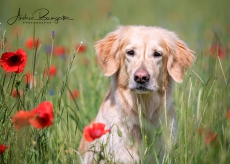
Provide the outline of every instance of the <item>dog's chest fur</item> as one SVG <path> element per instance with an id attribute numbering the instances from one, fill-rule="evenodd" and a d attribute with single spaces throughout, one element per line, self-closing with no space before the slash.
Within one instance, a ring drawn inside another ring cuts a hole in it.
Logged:
<path id="1" fill-rule="evenodd" d="M 141 148 L 143 143 L 143 131 L 145 132 L 145 136 L 149 141 L 147 142 L 152 142 L 155 133 L 159 127 L 159 120 L 164 113 L 165 103 L 164 94 L 155 92 L 155 93 L 147 95 L 143 94 L 143 95 L 136 94 L 129 90 L 124 90 L 120 88 L 119 89 L 111 88 L 102 105 L 95 122 L 101 122 L 105 123 L 109 127 L 113 127 L 111 134 L 109 134 L 109 141 L 107 136 L 103 136 L 100 140 L 105 143 L 105 142 L 109 142 L 107 150 L 111 152 L 116 154 L 116 156 L 120 157 L 125 155 L 126 159 L 123 161 L 130 161 L 132 164 L 134 161 L 139 162 L 139 157 L 142 152 Z M 122 137 L 119 137 L 117 133 L 117 127 L 122 131 Z M 121 161 L 123 159 L 117 159 Z M 141 118 L 141 123 L 139 122 Z"/>

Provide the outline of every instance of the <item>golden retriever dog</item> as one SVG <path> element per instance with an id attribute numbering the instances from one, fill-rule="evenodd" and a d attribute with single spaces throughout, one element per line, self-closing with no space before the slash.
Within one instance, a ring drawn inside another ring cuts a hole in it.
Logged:
<path id="1" fill-rule="evenodd" d="M 126 164 L 133 163 L 139 163 L 145 159 L 145 163 L 150 163 L 161 162 L 165 160 L 171 148 L 175 143 L 177 139 L 177 119 L 173 104 L 173 81 L 180 83 L 183 81 L 184 71 L 191 66 L 194 60 L 193 50 L 192 52 L 185 43 L 178 38 L 176 34 L 160 27 L 132 26 L 122 26 L 110 33 L 103 39 L 98 41 L 95 46 L 97 57 L 105 75 L 111 77 L 111 86 L 104 100 L 94 121 L 95 123 L 99 122 L 105 124 L 107 128 L 112 128 L 111 132 L 92 142 L 88 142 L 82 137 L 79 149 L 83 156 L 83 161 L 88 164 L 100 161 L 99 163 L 106 163 L 110 160 L 115 163 L 122 163 Z M 117 132 L 117 127 L 122 133 L 121 137 Z M 103 152 L 99 156 L 98 152 Z"/>

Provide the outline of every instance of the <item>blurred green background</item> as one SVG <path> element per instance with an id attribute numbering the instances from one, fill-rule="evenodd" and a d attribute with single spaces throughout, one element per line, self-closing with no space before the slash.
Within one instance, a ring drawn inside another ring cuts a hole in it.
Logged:
<path id="1" fill-rule="evenodd" d="M 36 64 L 37 84 L 36 93 L 40 92 L 44 83 L 41 79 L 45 66 L 45 60 L 47 56 L 45 49 L 46 45 L 51 45 L 51 32 L 55 31 L 54 47 L 63 46 L 66 50 L 66 59 L 70 59 L 72 55 L 72 49 L 82 41 L 88 48 L 85 52 L 77 56 L 71 69 L 68 84 L 70 90 L 78 89 L 80 94 L 76 101 L 81 111 L 78 111 L 74 102 L 70 100 L 67 89 L 61 101 L 61 108 L 55 109 L 55 121 L 53 126 L 40 131 L 27 128 L 15 132 L 10 120 L 6 120 L 0 132 L 8 136 L 0 136 L 1 142 L 11 146 L 4 158 L 7 161 L 22 159 L 19 163 L 49 163 L 77 163 L 78 157 L 75 152 L 78 148 L 83 128 L 94 118 L 109 87 L 109 77 L 104 77 L 95 60 L 94 43 L 102 38 L 109 32 L 114 30 L 120 25 L 136 25 L 159 26 L 175 32 L 194 51 L 197 58 L 193 67 L 186 75 L 182 85 L 175 84 L 174 101 L 179 120 L 179 143 L 176 152 L 185 156 L 175 156 L 174 163 L 220 163 L 224 163 L 229 160 L 230 140 L 229 122 L 226 118 L 226 113 L 230 105 L 229 83 L 230 79 L 229 53 L 230 49 L 230 16 L 229 12 L 230 0 L 224 0 L 144 0 L 38 0 L 0 0 L 0 35 L 2 40 L 4 32 L 7 40 L 6 51 L 14 51 L 19 47 L 25 50 L 29 58 L 24 73 L 32 70 L 34 51 L 26 48 L 25 43 L 27 39 L 34 36 L 40 40 L 42 44 L 41 50 L 37 58 Z M 49 10 L 49 17 L 67 16 L 74 20 L 60 20 L 56 25 L 52 20 L 50 24 L 23 24 L 22 20 L 16 22 L 12 25 L 7 24 L 7 20 L 18 14 L 19 7 L 23 16 L 29 16 L 38 9 L 45 8 Z M 54 56 L 51 64 L 57 66 L 57 76 L 50 80 L 50 84 L 44 91 L 44 95 L 40 96 L 38 101 L 46 99 L 52 101 L 57 108 L 58 97 L 56 93 L 53 97 L 49 92 L 52 88 L 58 94 L 64 78 L 70 60 L 62 60 L 58 57 Z M 214 151 L 204 145 L 197 133 L 199 127 L 207 127 L 218 134 L 218 142 L 222 147 Z M 3 108 L 14 112 L 6 114 L 0 111 L 1 118 L 6 116 L 11 117 L 21 106 L 16 100 L 9 96 L 7 97 L 18 104 L 17 109 L 7 102 Z M 210 48 L 216 44 L 224 49 L 224 54 L 221 58 L 222 70 L 215 52 L 210 52 Z M 30 97 L 30 89 L 25 95 L 26 102 L 30 108 L 37 106 Z M 17 144 L 22 143 L 23 151 L 14 145 L 17 136 Z M 27 142 L 29 136 L 25 137 L 28 131 L 32 132 L 31 142 Z M 24 89 L 25 83 L 21 83 L 19 89 Z M 197 123 L 198 115 L 201 120 Z M 1 77 L 5 72 L 1 70 Z M 79 123 L 76 117 L 80 117 Z"/>
<path id="2" fill-rule="evenodd" d="M 97 33 L 101 33 L 102 29 L 109 31 L 114 29 L 119 25 L 141 25 L 160 26 L 174 31 L 195 50 L 204 45 L 209 44 L 206 40 L 212 40 L 211 35 L 213 31 L 226 35 L 230 20 L 228 12 L 230 4 L 230 0 L 223 0 L 219 1 L 211 0 L 171 0 L 173 1 L 165 0 L 134 0 L 130 1 L 116 0 L 86 0 L 82 1 L 76 0 L 51 0 L 47 1 L 43 0 L 38 1 L 34 0 L 22 0 L 18 1 L 10 0 L 1 0 L 0 7 L 0 20 L 2 24 L 2 29 L 10 29 L 17 25 L 22 27 L 23 33 L 32 30 L 31 24 L 24 24 L 18 21 L 12 26 L 8 25 L 6 21 L 11 17 L 17 15 L 18 8 L 22 8 L 20 13 L 30 15 L 36 10 L 44 7 L 50 11 L 49 16 L 60 16 L 65 15 L 75 20 L 71 21 L 61 21 L 57 24 L 54 23 L 46 25 L 37 25 L 36 29 L 41 30 L 44 35 L 48 34 L 50 30 L 54 30 L 59 34 L 57 35 L 71 36 L 83 41 L 87 38 L 97 35 Z"/>

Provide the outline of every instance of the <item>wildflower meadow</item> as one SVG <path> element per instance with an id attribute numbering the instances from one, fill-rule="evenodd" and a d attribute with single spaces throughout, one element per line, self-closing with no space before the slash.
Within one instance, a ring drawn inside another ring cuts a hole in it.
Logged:
<path id="1" fill-rule="evenodd" d="M 158 26 L 174 31 L 193 50 L 196 57 L 194 64 L 186 73 L 182 84 L 175 83 L 174 87 L 173 100 L 178 119 L 178 139 L 167 159 L 162 163 L 183 164 L 225 164 L 230 163 L 230 18 L 228 13 L 230 2 L 226 0 L 218 1 L 183 1 L 179 0 L 171 1 L 133 0 L 135 1 L 108 0 L 80 1 L 76 0 L 56 1 L 31 1 L 27 0 L 17 1 L 1 1 L 0 6 L 0 135 L 0 164 L 30 164 L 83 163 L 78 149 L 82 136 L 88 142 L 95 141 L 103 135 L 112 135 L 111 128 L 116 128 L 120 138 L 122 134 L 117 126 L 107 127 L 102 123 L 89 124 L 95 117 L 100 106 L 109 88 L 110 78 L 104 76 L 95 56 L 94 44 L 108 33 L 114 30 L 121 25 L 135 25 Z M 104 144 L 98 158 L 109 163 L 114 163 L 112 156 L 103 152 Z M 148 143 L 146 151 L 152 144 Z M 96 159 L 93 163 L 100 163 Z"/>

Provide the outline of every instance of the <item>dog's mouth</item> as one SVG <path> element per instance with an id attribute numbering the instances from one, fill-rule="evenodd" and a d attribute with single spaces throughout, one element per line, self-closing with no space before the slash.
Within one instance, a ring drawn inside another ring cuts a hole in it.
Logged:
<path id="1" fill-rule="evenodd" d="M 148 92 L 153 92 L 153 90 L 145 87 L 143 86 L 137 86 L 139 87 L 131 88 L 131 91 L 141 94 L 150 93 Z"/>

